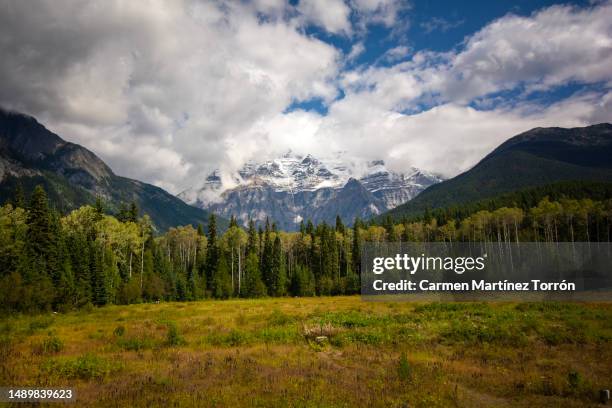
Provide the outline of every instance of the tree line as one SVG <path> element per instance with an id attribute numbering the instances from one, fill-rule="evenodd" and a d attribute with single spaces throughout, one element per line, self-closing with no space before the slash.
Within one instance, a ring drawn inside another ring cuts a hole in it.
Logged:
<path id="1" fill-rule="evenodd" d="M 122 204 L 116 214 L 107 214 L 100 199 L 94 206 L 83 206 L 63 216 L 50 206 L 44 188 L 35 187 L 28 202 L 19 188 L 12 200 L 0 208 L 0 310 L 11 311 L 71 310 L 84 307 L 159 301 L 184 301 L 211 298 L 333 295 L 358 293 L 360 288 L 359 274 L 362 248 L 365 242 L 442 241 L 446 242 L 485 241 L 523 242 L 528 241 L 609 241 L 612 230 L 612 199 L 601 200 L 562 198 L 552 201 L 547 195 L 529 209 L 512 206 L 474 212 L 461 218 L 446 218 L 442 224 L 436 217 L 425 214 L 422 218 L 396 222 L 386 219 L 382 222 L 356 220 L 350 228 L 337 216 L 335 224 L 302 222 L 297 232 L 279 231 L 270 220 L 259 226 L 251 219 L 245 229 L 232 217 L 229 228 L 223 232 L 217 230 L 216 216 L 210 215 L 207 230 L 189 225 L 171 228 L 163 234 L 156 234 L 148 215 L 140 214 L 136 204 Z"/>

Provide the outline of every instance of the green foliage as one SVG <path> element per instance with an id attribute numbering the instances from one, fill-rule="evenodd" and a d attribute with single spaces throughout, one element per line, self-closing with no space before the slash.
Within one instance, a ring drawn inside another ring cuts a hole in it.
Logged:
<path id="1" fill-rule="evenodd" d="M 287 325 L 292 323 L 296 320 L 294 317 L 287 314 L 275 308 L 270 314 L 267 319 L 267 321 L 270 326 L 282 326 Z"/>
<path id="2" fill-rule="evenodd" d="M 53 318 L 49 316 L 40 316 L 33 319 L 29 322 L 29 331 L 30 333 L 34 333 L 35 331 L 40 330 L 46 329 L 52 325 L 53 323 Z"/>
<path id="3" fill-rule="evenodd" d="M 119 365 L 96 355 L 92 354 L 86 354 L 76 358 L 59 358 L 48 360 L 43 364 L 42 369 L 50 378 L 66 379 L 70 380 L 77 379 L 88 380 L 105 378 L 113 372 L 120 369 Z"/>
<path id="4" fill-rule="evenodd" d="M 166 325 L 167 328 L 166 343 L 169 346 L 177 346 L 185 344 L 185 340 L 183 338 L 180 334 L 177 324 L 174 322 L 167 322 Z"/>
<path id="5" fill-rule="evenodd" d="M 245 272 L 245 278 L 243 296 L 248 297 L 261 297 L 266 295 L 266 288 L 261 278 L 259 267 L 259 260 L 256 253 L 251 252 L 246 259 Z"/>
<path id="6" fill-rule="evenodd" d="M 122 337 L 125 333 L 126 330 L 124 326 L 122 325 L 120 325 L 116 327 L 113 332 L 114 336 L 118 337 Z"/>
<path id="7" fill-rule="evenodd" d="M 140 351 L 148 349 L 152 349 L 156 345 L 155 341 L 151 337 L 143 336 L 138 336 L 134 337 L 119 338 L 117 341 L 117 345 L 121 348 L 128 351 Z"/>
<path id="8" fill-rule="evenodd" d="M 315 296 L 315 278 L 313 272 L 308 268 L 298 264 L 295 271 L 294 271 L 290 287 L 292 295 L 297 296 Z"/>
<path id="9" fill-rule="evenodd" d="M 339 217 L 334 227 L 323 223 L 316 226 L 310 221 L 301 223 L 299 233 L 279 232 L 269 220 L 258 232 L 254 220 L 249 220 L 248 231 L 242 231 L 234 217 L 231 229 L 222 234 L 217 231 L 217 217 L 210 216 L 207 234 L 191 226 L 171 228 L 163 235 L 154 236 L 152 226 L 146 213 L 139 219 L 140 211 L 136 205 L 123 205 L 118 219 L 105 213 L 100 200 L 95 207 L 83 206 L 62 217 L 50 207 L 44 189 L 39 186 L 33 190 L 28 208 L 15 208 L 10 203 L 0 208 L 0 310 L 10 312 L 67 311 L 85 307 L 169 300 L 188 301 L 210 297 L 226 299 L 231 297 L 302 296 L 351 294 L 359 292 L 361 254 L 363 242 L 410 241 L 471 242 L 572 241 L 608 241 L 612 235 L 612 189 L 598 184 L 581 183 L 516 193 L 481 204 L 442 210 L 425 211 L 420 217 L 394 224 L 391 218 L 382 219 L 382 226 L 356 219 L 352 228 L 347 228 Z M 473 320 L 470 326 L 459 319 L 443 333 L 445 341 L 475 343 L 521 342 L 520 335 L 497 332 L 495 328 Z M 575 317 L 571 325 L 578 335 L 543 327 L 535 334 L 551 345 L 582 341 L 591 334 Z M 447 306 L 428 305 L 416 310 L 417 314 L 446 316 L 456 313 Z M 474 316 L 487 312 L 470 305 L 469 313 Z M 579 196 L 600 198 L 570 198 L 567 192 Z"/>
<path id="10" fill-rule="evenodd" d="M 213 280 L 212 284 L 213 296 L 217 298 L 229 298 L 233 292 L 231 279 L 228 266 L 225 257 L 222 257 L 217 270 L 213 272 Z"/>
<path id="11" fill-rule="evenodd" d="M 44 338 L 42 342 L 34 347 L 33 350 L 34 353 L 40 355 L 55 354 L 61 352 L 64 348 L 64 342 L 58 337 L 54 335 L 49 335 L 48 337 Z"/>
<path id="12" fill-rule="evenodd" d="M 406 354 L 405 352 L 402 352 L 399 359 L 398 366 L 398 376 L 401 381 L 409 381 L 411 378 L 412 370 Z"/>

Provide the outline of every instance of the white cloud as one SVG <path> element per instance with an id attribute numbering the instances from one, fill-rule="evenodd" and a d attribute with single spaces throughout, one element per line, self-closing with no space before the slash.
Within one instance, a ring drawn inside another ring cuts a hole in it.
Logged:
<path id="1" fill-rule="evenodd" d="M 383 56 L 384 60 L 391 63 L 394 63 L 407 57 L 411 51 L 410 48 L 404 45 L 401 45 L 387 50 Z"/>
<path id="2" fill-rule="evenodd" d="M 400 0 L 352 0 L 351 4 L 354 9 L 362 19 L 362 24 L 382 24 L 390 28 L 396 22 L 396 18 L 400 10 L 408 5 Z"/>
<path id="3" fill-rule="evenodd" d="M 528 17 L 510 15 L 493 22 L 467 40 L 464 50 L 452 59 L 448 70 L 441 81 L 441 87 L 450 99 L 466 100 L 489 93 L 514 87 L 522 82 L 534 89 L 546 89 L 572 81 L 587 83 L 610 80 L 612 73 L 612 3 L 608 2 L 591 8 L 579 9 L 569 6 L 553 6 Z"/>
<path id="4" fill-rule="evenodd" d="M 365 47 L 362 41 L 361 41 L 352 45 L 351 49 L 346 58 L 349 62 L 354 60 L 361 55 L 365 51 Z"/>
<path id="5" fill-rule="evenodd" d="M 316 25 L 323 28 L 327 31 L 335 34 L 340 33 L 349 34 L 351 30 L 350 16 L 351 10 L 342 0 L 300 0 L 297 9 L 302 15 L 305 21 Z"/>
<path id="6" fill-rule="evenodd" d="M 346 70 L 349 62 L 365 51 L 364 39 L 358 36 L 347 55 L 304 31 L 305 22 L 319 25 L 331 33 L 352 35 L 372 23 L 395 28 L 403 2 L 360 0 L 334 3 L 338 10 L 321 14 L 321 3 L 301 1 L 297 7 L 275 0 L 249 2 L 219 1 L 153 1 L 145 7 L 135 2 L 91 0 L 73 5 L 50 0 L 36 2 L 5 2 L 0 5 L 0 55 L 9 57 L 0 59 L 0 105 L 35 115 L 54 131 L 95 151 L 119 174 L 153 182 L 174 192 L 201 184 L 206 173 L 217 167 L 230 172 L 250 158 L 270 158 L 289 150 L 321 156 L 343 150 L 348 163 L 383 158 L 396 170 L 405 170 L 414 165 L 451 176 L 470 167 L 504 139 L 535 126 L 576 126 L 612 120 L 612 2 L 584 8 L 555 6 L 526 17 L 508 15 L 488 25 L 461 44 L 459 49 L 443 53 L 420 51 L 411 54 L 407 47 L 397 46 L 386 53 L 386 66 L 372 65 Z M 530 92 L 570 84 L 598 84 L 595 90 L 579 92 L 552 105 L 541 105 L 528 98 Z M 285 110 L 293 103 L 315 98 L 328 106 L 328 114 Z M 496 92 L 513 89 L 518 95 L 510 103 Z"/>
<path id="7" fill-rule="evenodd" d="M 450 21 L 444 18 L 438 17 L 434 17 L 429 20 L 425 21 L 420 24 L 421 28 L 423 28 L 424 32 L 428 34 L 437 31 L 445 32 L 449 30 L 457 27 L 463 24 L 465 20 Z"/>
<path id="8" fill-rule="evenodd" d="M 254 4 L 193 2 L 185 0 L 169 2 L 153 1 L 145 7 L 136 3 L 91 1 L 80 3 L 67 12 L 57 1 L 3 3 L 0 7 L 0 54 L 12 56 L 0 60 L 0 105 L 33 114 L 67 139 L 83 144 L 101 155 L 120 174 L 150 181 L 162 180 L 165 186 L 176 192 L 187 183 L 197 183 L 206 172 L 234 153 L 226 151 L 226 139 L 247 138 L 254 123 L 273 117 L 293 102 L 317 97 L 330 102 L 336 95 L 335 79 L 338 73 L 341 54 L 334 47 L 300 32 L 293 20 L 280 18 L 259 19 L 257 13 L 284 14 L 282 6 L 271 1 Z"/>

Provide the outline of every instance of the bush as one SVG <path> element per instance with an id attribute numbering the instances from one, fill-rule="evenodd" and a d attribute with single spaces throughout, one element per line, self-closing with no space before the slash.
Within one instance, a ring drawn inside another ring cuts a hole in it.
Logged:
<path id="1" fill-rule="evenodd" d="M 185 341 L 180 334 L 177 326 L 175 322 L 166 322 L 167 330 L 166 344 L 170 346 L 177 346 L 185 344 Z"/>
<path id="2" fill-rule="evenodd" d="M 295 318 L 277 309 L 274 309 L 268 318 L 268 322 L 270 326 L 283 326 L 294 322 Z"/>
<path id="3" fill-rule="evenodd" d="M 131 351 L 138 351 L 146 349 L 150 349 L 154 347 L 154 342 L 151 338 L 135 337 L 130 338 L 121 338 L 117 343 L 120 347 L 126 350 Z"/>
<path id="4" fill-rule="evenodd" d="M 64 344 L 62 340 L 56 336 L 50 336 L 43 340 L 43 341 L 39 346 L 34 348 L 34 352 L 37 354 L 49 354 L 58 353 L 63 350 Z"/>
<path id="5" fill-rule="evenodd" d="M 102 379 L 114 371 L 118 370 L 119 366 L 108 361 L 98 356 L 91 354 L 86 354 L 75 359 L 58 359 L 48 360 L 43 366 L 43 370 L 48 374 L 57 376 L 62 379 L 81 379 L 85 380 L 96 379 Z"/>
<path id="6" fill-rule="evenodd" d="M 398 364 L 398 376 L 401 381 L 409 381 L 411 378 L 411 367 L 408 361 L 407 356 L 405 352 L 402 352 Z"/>
<path id="7" fill-rule="evenodd" d="M 229 333 L 223 334 L 213 333 L 206 338 L 206 342 L 212 345 L 221 346 L 230 346 L 234 347 L 246 344 L 251 340 L 248 334 L 242 331 L 233 329 Z"/>
<path id="8" fill-rule="evenodd" d="M 123 325 L 119 325 L 114 329 L 113 334 L 117 337 L 122 337 L 125 333 L 125 328 Z"/>

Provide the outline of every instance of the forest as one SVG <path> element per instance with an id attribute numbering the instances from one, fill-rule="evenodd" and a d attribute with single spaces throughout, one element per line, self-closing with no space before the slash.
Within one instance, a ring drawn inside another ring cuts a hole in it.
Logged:
<path id="1" fill-rule="evenodd" d="M 279 231 L 270 219 L 260 226 L 252 220 L 242 229 L 233 216 L 226 231 L 218 230 L 216 217 L 211 214 L 207 231 L 190 225 L 171 228 L 163 234 L 157 233 L 148 216 L 140 213 L 135 203 L 121 205 L 117 214 L 107 214 L 103 200 L 98 199 L 94 206 L 83 206 L 67 214 L 61 214 L 50 206 L 44 189 L 38 185 L 27 200 L 22 190 L 17 188 L 12 199 L 0 208 L 0 309 L 7 312 L 65 311 L 109 304 L 124 304 L 178 300 L 183 301 L 213 298 L 304 296 L 352 294 L 359 292 L 361 251 L 364 242 L 439 241 L 443 242 L 488 241 L 522 242 L 541 241 L 609 241 L 612 230 L 612 199 L 571 198 L 561 195 L 546 195 L 529 208 L 524 204 L 484 210 L 482 205 L 424 213 L 421 217 L 393 222 L 390 218 L 365 222 L 357 219 L 348 227 L 338 216 L 334 225 L 302 222 L 297 232 Z"/>

